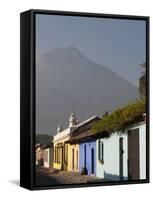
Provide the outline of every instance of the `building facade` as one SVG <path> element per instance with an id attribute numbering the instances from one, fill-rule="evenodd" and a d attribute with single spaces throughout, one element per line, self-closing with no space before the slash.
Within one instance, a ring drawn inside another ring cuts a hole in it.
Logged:
<path id="1" fill-rule="evenodd" d="M 96 175 L 96 140 L 91 140 L 93 141 L 87 141 L 79 144 L 80 159 L 79 160 L 79 169 L 81 173 L 82 171 L 82 174 L 84 169 L 86 170 L 86 174 L 91 175 Z"/>
<path id="2" fill-rule="evenodd" d="M 57 130 L 57 134 L 55 135 L 53 140 L 54 150 L 54 156 L 53 167 L 60 170 L 70 170 L 70 165 L 67 163 L 71 162 L 69 160 L 71 151 L 70 147 L 69 149 L 70 144 L 66 143 L 70 138 L 70 135 L 74 129 L 75 129 L 78 122 L 73 113 L 72 113 L 69 119 L 69 124 L 68 128 L 67 128 L 63 130 L 61 126 L 59 125 Z"/>
<path id="3" fill-rule="evenodd" d="M 44 151 L 44 167 L 47 168 L 53 168 L 53 154 L 54 156 L 53 151 L 53 146 L 52 142 L 50 143 L 49 143 L 45 146 L 43 147 Z"/>
<path id="4" fill-rule="evenodd" d="M 87 129 L 88 131 L 91 127 L 92 123 L 100 119 L 100 118 L 96 116 L 92 116 L 92 117 L 80 123 L 78 121 L 73 113 L 72 113 L 69 119 L 69 127 L 63 130 L 60 125 L 57 130 L 57 134 L 55 135 L 53 140 L 54 148 L 54 158 L 53 167 L 57 169 L 64 170 L 73 171 L 77 171 L 77 172 L 81 170 L 83 164 L 81 163 L 81 168 L 80 165 L 80 149 L 82 153 L 82 148 L 80 148 L 80 140 L 83 136 L 83 138 L 86 137 Z M 94 160 L 95 158 L 95 148 L 94 151 Z M 95 164 L 94 162 L 94 166 L 95 168 Z"/>
<path id="5" fill-rule="evenodd" d="M 69 154 L 68 158 L 69 156 L 68 169 L 70 171 L 74 171 L 79 172 L 79 158 L 80 160 L 79 155 L 79 144 L 71 144 L 67 147 L 69 147 Z"/>
<path id="6" fill-rule="evenodd" d="M 129 126 L 123 131 L 112 133 L 97 133 L 93 134 L 91 130 L 92 124 L 101 118 L 94 116 L 80 123 L 79 124 L 73 113 L 71 115 L 69 121 L 69 127 L 63 130 L 60 125 L 57 130 L 57 134 L 54 136 L 53 143 L 54 153 L 53 168 L 61 170 L 75 171 L 83 174 L 94 175 L 100 178 L 113 181 L 127 180 L 146 179 L 146 121 L 142 121 Z M 44 151 L 44 166 L 48 167 L 50 165 L 47 161 L 48 151 L 50 150 L 46 149 Z"/>
<path id="7" fill-rule="evenodd" d="M 71 171 L 78 171 L 82 173 L 83 174 L 87 174 L 91 175 L 91 174 L 95 175 L 96 173 L 96 139 L 92 137 L 91 128 L 92 124 L 101 119 L 97 116 L 92 116 L 92 117 L 78 124 L 72 133 L 71 133 L 69 141 L 66 141 L 70 143 L 69 147 L 70 151 L 69 156 L 69 163 L 68 161 L 69 168 L 67 168 Z"/>
<path id="8" fill-rule="evenodd" d="M 41 144 L 39 143 L 35 145 L 35 158 L 36 166 L 43 166 L 44 164 L 44 151 Z"/>
<path id="9" fill-rule="evenodd" d="M 114 133 L 107 137 L 102 137 L 101 139 L 97 139 L 96 144 L 96 163 L 97 167 L 96 176 L 102 178 L 109 180 L 119 181 L 120 180 L 130 180 L 145 179 L 146 177 L 146 123 L 144 122 L 139 122 L 139 123 L 131 125 L 131 126 L 127 128 L 123 131 Z"/>

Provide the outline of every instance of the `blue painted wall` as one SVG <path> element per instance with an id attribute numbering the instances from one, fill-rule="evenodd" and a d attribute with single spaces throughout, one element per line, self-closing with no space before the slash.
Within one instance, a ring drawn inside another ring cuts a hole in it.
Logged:
<path id="1" fill-rule="evenodd" d="M 86 167 L 88 171 L 88 175 L 94 174 L 95 176 L 96 174 L 96 141 L 88 141 L 90 142 L 86 142 L 80 143 L 79 148 L 79 170 L 81 173 L 83 166 L 84 168 L 85 162 L 85 144 L 86 146 Z M 94 154 L 93 152 L 94 158 L 94 173 L 92 173 L 92 149 L 94 150 Z"/>

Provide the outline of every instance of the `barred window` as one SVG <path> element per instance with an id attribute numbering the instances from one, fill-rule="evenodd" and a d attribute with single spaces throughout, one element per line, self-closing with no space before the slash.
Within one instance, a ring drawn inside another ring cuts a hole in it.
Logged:
<path id="1" fill-rule="evenodd" d="M 104 144 L 100 139 L 98 142 L 98 160 L 104 162 Z"/>
<path id="2" fill-rule="evenodd" d="M 55 148 L 55 162 L 57 162 L 57 145 Z"/>
<path id="3" fill-rule="evenodd" d="M 65 144 L 65 159 L 64 160 L 66 164 L 68 160 L 68 144 Z"/>
<path id="4" fill-rule="evenodd" d="M 98 160 L 100 160 L 101 154 L 100 156 L 101 152 L 101 141 L 99 139 L 98 144 Z"/>
<path id="5" fill-rule="evenodd" d="M 57 147 L 57 163 L 59 163 L 59 147 Z"/>

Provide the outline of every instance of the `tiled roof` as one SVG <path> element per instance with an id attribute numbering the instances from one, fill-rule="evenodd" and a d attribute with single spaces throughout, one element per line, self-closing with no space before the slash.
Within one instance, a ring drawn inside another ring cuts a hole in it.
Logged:
<path id="1" fill-rule="evenodd" d="M 84 125 L 89 122 L 95 119 L 101 119 L 99 117 L 95 115 L 96 116 L 93 116 L 82 122 L 77 125 L 76 124 L 76 128 L 80 127 L 80 126 Z"/>
<path id="2" fill-rule="evenodd" d="M 55 142 L 55 141 L 63 139 L 63 138 L 68 136 L 72 133 L 78 130 L 85 125 L 88 124 L 93 121 L 96 120 L 101 119 L 97 116 L 95 115 L 87 119 L 73 127 L 69 128 L 71 127 L 69 127 L 58 133 L 54 136 L 54 138 L 53 142 Z"/>
<path id="3" fill-rule="evenodd" d="M 90 131 L 92 130 L 91 129 L 87 130 L 83 132 L 82 133 L 71 137 L 66 143 L 79 143 L 85 141 L 92 140 L 96 139 L 100 137 L 104 137 L 109 135 L 109 133 L 104 132 L 100 132 L 96 134 L 94 134 Z"/>
<path id="4" fill-rule="evenodd" d="M 48 143 L 41 148 L 45 149 L 53 146 L 53 144 L 54 143 L 50 142 Z"/>

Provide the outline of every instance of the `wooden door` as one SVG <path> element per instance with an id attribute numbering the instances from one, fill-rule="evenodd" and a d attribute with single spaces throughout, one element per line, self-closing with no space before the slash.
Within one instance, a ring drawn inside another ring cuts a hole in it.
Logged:
<path id="1" fill-rule="evenodd" d="M 94 148 L 92 148 L 91 151 L 91 174 L 94 174 Z"/>
<path id="2" fill-rule="evenodd" d="M 139 129 L 134 129 L 129 131 L 128 132 L 128 176 L 129 180 L 135 180 L 139 179 Z"/>

